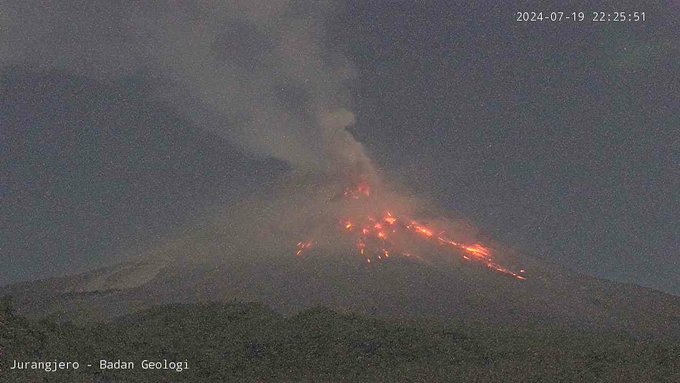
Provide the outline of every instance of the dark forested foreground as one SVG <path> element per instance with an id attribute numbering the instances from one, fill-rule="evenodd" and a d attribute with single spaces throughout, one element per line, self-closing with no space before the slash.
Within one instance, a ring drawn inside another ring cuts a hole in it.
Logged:
<path id="1" fill-rule="evenodd" d="M 547 382 L 551 381 L 680 382 L 680 347 L 669 340 L 639 341 L 622 335 L 546 330 L 427 326 L 423 324 L 398 324 L 352 315 L 341 314 L 325 309 L 311 309 L 286 318 L 259 304 L 230 304 L 200 304 L 163 306 L 103 324 L 81 325 L 63 324 L 47 320 L 35 321 L 13 315 L 6 307 L 0 315 L 0 380 L 4 382 L 167 382 L 183 381 L 196 382 L 299 382 L 355 381 L 378 382 L 412 381 L 417 382 Z M 79 361 L 80 369 L 53 372 L 8 370 L 15 361 Z M 188 368 L 181 372 L 170 370 L 144 370 L 142 360 L 187 362 Z M 135 362 L 134 370 L 100 370 L 100 360 Z"/>

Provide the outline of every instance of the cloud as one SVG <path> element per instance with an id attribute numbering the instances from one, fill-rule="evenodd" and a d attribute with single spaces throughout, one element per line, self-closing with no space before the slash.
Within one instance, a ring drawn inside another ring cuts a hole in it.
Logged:
<path id="1" fill-rule="evenodd" d="M 334 10 L 328 3 L 315 1 L 252 0 L 145 3 L 110 1 L 77 1 L 67 2 L 29 1 L 0 4 L 1 39 L 0 44 L 0 65 L 27 65 L 39 69 L 56 69 L 96 78 L 115 79 L 141 74 L 153 88 L 151 94 L 181 111 L 199 125 L 225 136 L 249 153 L 281 159 L 298 169 L 320 171 L 336 171 L 340 168 L 363 166 L 368 162 L 361 146 L 345 128 L 354 123 L 345 86 L 352 73 L 351 66 L 343 56 L 329 44 L 324 33 L 324 23 Z"/>

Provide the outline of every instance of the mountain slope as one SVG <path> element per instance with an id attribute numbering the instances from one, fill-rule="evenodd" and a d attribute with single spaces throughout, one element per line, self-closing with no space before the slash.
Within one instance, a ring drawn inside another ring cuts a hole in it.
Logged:
<path id="1" fill-rule="evenodd" d="M 405 259 L 393 259 L 379 264 L 367 265 L 359 259 L 345 256 L 319 256 L 303 258 L 284 256 L 274 259 L 233 260 L 220 263 L 193 263 L 185 261 L 153 261 L 124 264 L 76 276 L 10 285 L 0 289 L 0 295 L 13 295 L 19 312 L 28 316 L 83 320 L 103 320 L 164 303 L 242 300 L 262 302 L 285 314 L 322 304 L 345 312 L 352 312 L 393 319 L 424 320 L 447 323 L 474 323 L 489 326 L 555 327 L 623 331 L 641 338 L 647 337 L 680 339 L 680 298 L 645 288 L 600 280 L 534 261 L 527 260 L 531 273 L 525 282 L 494 273 L 481 266 L 463 263 L 449 266 L 416 262 Z"/>

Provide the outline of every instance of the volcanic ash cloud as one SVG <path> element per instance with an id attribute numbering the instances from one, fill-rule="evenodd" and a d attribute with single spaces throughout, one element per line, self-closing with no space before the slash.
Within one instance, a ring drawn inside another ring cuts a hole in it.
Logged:
<path id="1" fill-rule="evenodd" d="M 348 111 L 349 103 L 345 83 L 352 75 L 351 66 L 338 49 L 329 43 L 325 33 L 326 20 L 335 12 L 327 2 L 271 0 L 202 1 L 163 3 L 117 2 L 88 2 L 87 7 L 78 2 L 8 1 L 0 5 L 0 18 L 3 37 L 0 41 L 0 66 L 22 65 L 41 70 L 60 70 L 99 79 L 122 80 L 131 76 L 141 76 L 153 97 L 190 117 L 194 123 L 228 138 L 248 154 L 281 159 L 297 169 L 326 172 L 368 163 L 360 146 L 344 128 L 354 122 L 354 115 Z"/>
<path id="2" fill-rule="evenodd" d="M 0 5 L 3 37 L 0 41 L 0 65 L 22 65 L 39 69 L 59 70 L 110 81 L 123 81 L 132 76 L 140 77 L 152 98 L 173 108 L 189 117 L 193 123 L 227 138 L 248 154 L 283 160 L 292 168 L 290 177 L 271 194 L 236 203 L 222 223 L 231 227 L 232 251 L 253 254 L 257 245 L 270 254 L 277 246 L 301 257 L 325 249 L 329 252 L 358 254 L 368 263 L 396 256 L 411 257 L 411 252 L 438 252 L 445 247 L 452 255 L 483 264 L 499 273 L 520 277 L 495 262 L 490 248 L 414 218 L 419 204 L 388 187 L 381 180 L 362 147 L 346 128 L 355 123 L 345 84 L 353 72 L 349 63 L 325 35 L 326 20 L 334 13 L 329 3 L 313 1 L 253 0 L 175 2 L 171 3 L 111 2 L 49 2 L 28 0 L 19 2 L 6 2 Z M 249 212 L 239 208 L 244 205 L 253 205 Z"/>

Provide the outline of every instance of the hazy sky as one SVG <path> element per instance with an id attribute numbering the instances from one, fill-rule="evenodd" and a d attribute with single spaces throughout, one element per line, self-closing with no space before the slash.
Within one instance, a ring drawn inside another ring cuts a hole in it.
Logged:
<path id="1" fill-rule="evenodd" d="M 0 39 L 0 131 L 2 142 L 2 211 L 0 283 L 75 272 L 123 258 L 132 249 L 155 241 L 200 217 L 207 208 L 238 199 L 245 189 L 261 187 L 289 167 L 315 168 L 321 160 L 347 154 L 335 148 L 354 145 L 342 127 L 356 119 L 351 131 L 382 170 L 450 210 L 460 212 L 493 236 L 538 256 L 593 275 L 640 284 L 680 294 L 678 131 L 678 8 L 656 6 L 629 10 L 646 12 L 647 22 L 638 24 L 548 23 L 521 24 L 514 21 L 515 6 L 441 4 L 415 7 L 373 2 L 349 2 L 343 7 L 281 2 L 269 8 L 258 2 L 227 2 L 215 12 L 210 1 L 160 10 L 152 6 L 130 7 L 108 2 L 40 7 L 30 5 L 2 6 L 0 13 L 7 31 Z M 583 6 L 587 18 L 596 8 Z"/>

